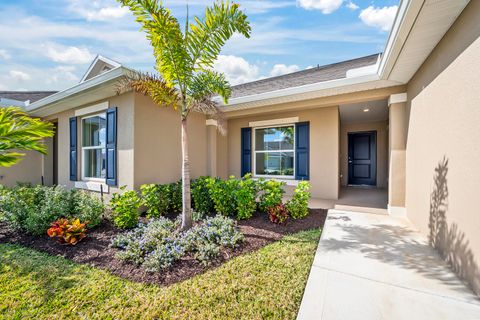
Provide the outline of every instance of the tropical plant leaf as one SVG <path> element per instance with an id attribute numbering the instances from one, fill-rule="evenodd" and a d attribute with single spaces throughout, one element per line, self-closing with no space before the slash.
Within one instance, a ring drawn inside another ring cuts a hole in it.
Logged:
<path id="1" fill-rule="evenodd" d="M 53 124 L 30 116 L 18 107 L 7 107 L 5 108 L 0 108 L 0 166 L 9 167 L 20 161 L 25 154 L 18 152 L 20 150 L 31 150 L 46 154 L 47 149 L 42 140 L 45 138 L 54 136 Z"/>

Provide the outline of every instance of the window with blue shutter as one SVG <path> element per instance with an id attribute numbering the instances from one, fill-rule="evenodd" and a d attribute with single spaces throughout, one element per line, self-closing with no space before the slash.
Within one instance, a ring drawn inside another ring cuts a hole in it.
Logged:
<path id="1" fill-rule="evenodd" d="M 77 117 L 73 117 L 69 119 L 70 142 L 69 156 L 70 168 L 70 180 L 73 181 L 77 181 L 77 174 L 78 170 L 77 165 L 77 158 L 78 160 L 77 153 Z"/>
<path id="2" fill-rule="evenodd" d="M 112 186 L 117 186 L 117 122 L 117 107 L 113 107 L 106 110 L 106 116 L 106 184 Z"/>
<path id="3" fill-rule="evenodd" d="M 302 122 L 296 124 L 295 133 L 296 133 L 295 140 L 296 145 L 295 148 L 295 180 L 309 180 L 309 122 Z"/>
<path id="4" fill-rule="evenodd" d="M 252 165 L 252 130 L 249 126 L 248 128 L 242 128 L 241 131 L 241 175 L 243 176 L 248 173 L 252 173 L 251 163 Z"/>

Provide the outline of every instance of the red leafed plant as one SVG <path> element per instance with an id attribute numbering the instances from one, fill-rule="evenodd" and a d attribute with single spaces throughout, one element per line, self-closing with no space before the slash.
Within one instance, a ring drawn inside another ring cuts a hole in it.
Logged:
<path id="1" fill-rule="evenodd" d="M 81 223 L 79 219 L 73 219 L 70 221 L 64 218 L 60 218 L 51 224 L 51 227 L 46 231 L 50 238 L 56 237 L 59 243 L 71 245 L 75 245 L 84 238 L 86 237 L 86 223 Z"/>
<path id="2" fill-rule="evenodd" d="M 284 205 L 285 204 L 278 204 L 278 205 L 270 207 L 267 210 L 269 218 L 271 222 L 279 224 L 283 224 L 288 218 L 288 213 Z"/>

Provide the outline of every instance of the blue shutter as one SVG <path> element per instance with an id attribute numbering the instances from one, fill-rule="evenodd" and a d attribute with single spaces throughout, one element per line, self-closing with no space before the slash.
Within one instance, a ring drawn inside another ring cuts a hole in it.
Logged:
<path id="1" fill-rule="evenodd" d="M 70 165 L 70 180 L 73 181 L 77 181 L 77 171 L 78 173 L 77 162 L 78 157 L 77 154 L 77 117 L 73 117 L 69 119 L 70 141 L 69 157 Z"/>
<path id="2" fill-rule="evenodd" d="M 116 186 L 117 184 L 117 134 L 117 107 L 114 107 L 107 109 L 106 114 L 106 184 L 112 186 Z"/>
<path id="3" fill-rule="evenodd" d="M 241 131 L 241 175 L 243 176 L 248 173 L 251 173 L 252 171 L 251 165 L 252 161 L 252 151 L 251 153 L 252 145 L 252 129 L 248 127 L 249 128 L 242 128 Z"/>
<path id="4" fill-rule="evenodd" d="M 309 180 L 309 147 L 310 143 L 309 138 L 309 122 L 302 122 L 296 124 L 296 149 L 295 170 L 296 174 L 295 179 L 300 180 Z"/>

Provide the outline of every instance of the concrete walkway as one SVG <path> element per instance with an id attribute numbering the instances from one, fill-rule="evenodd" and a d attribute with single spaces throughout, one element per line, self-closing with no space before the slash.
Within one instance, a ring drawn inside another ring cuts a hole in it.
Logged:
<path id="1" fill-rule="evenodd" d="M 297 319 L 334 320 L 353 319 L 423 319 L 480 319 L 480 301 L 450 270 L 433 249 L 429 246 L 425 237 L 416 231 L 407 219 L 390 217 L 386 215 L 330 210 L 309 277 Z"/>

